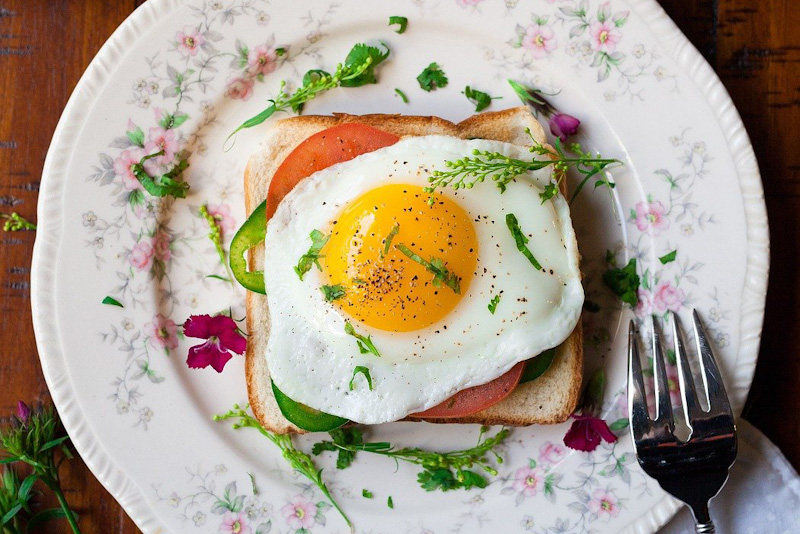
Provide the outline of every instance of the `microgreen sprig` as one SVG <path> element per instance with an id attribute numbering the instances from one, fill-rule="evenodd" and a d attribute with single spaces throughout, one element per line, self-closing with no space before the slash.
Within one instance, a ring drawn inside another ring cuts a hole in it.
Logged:
<path id="1" fill-rule="evenodd" d="M 214 245 L 221 262 L 224 266 L 228 274 L 228 281 L 233 281 L 233 276 L 229 267 L 225 252 L 222 245 L 222 232 L 219 219 L 208 211 L 207 205 L 204 204 L 200 206 L 199 211 L 200 215 L 205 219 L 209 226 L 210 230 L 208 236 Z"/>
<path id="2" fill-rule="evenodd" d="M 423 467 L 423 471 L 419 473 L 417 479 L 423 489 L 430 491 L 436 490 L 469 489 L 474 487 L 483 488 L 488 484 L 484 476 L 472 469 L 477 466 L 492 476 L 497 476 L 497 471 L 489 463 L 491 453 L 498 464 L 503 462 L 502 458 L 494 449 L 504 441 L 511 431 L 502 428 L 496 435 L 483 439 L 488 427 L 482 427 L 475 447 L 467 449 L 448 452 L 437 452 L 416 448 L 395 449 L 389 442 L 363 442 L 363 432 L 356 427 L 338 429 L 329 433 L 333 441 L 322 441 L 313 445 L 312 454 L 318 455 L 325 451 L 338 452 L 337 467 L 343 469 L 351 464 L 357 452 L 367 452 L 377 454 Z"/>
<path id="3" fill-rule="evenodd" d="M 4 214 L 0 214 L 0 218 L 6 219 L 2 229 L 7 232 L 10 231 L 37 230 L 37 225 L 27 220 L 14 211 L 10 215 Z"/>
<path id="4" fill-rule="evenodd" d="M 284 435 L 274 434 L 268 431 L 253 417 L 247 413 L 247 404 L 243 409 L 238 404 L 234 404 L 233 409 L 224 414 L 214 416 L 214 421 L 236 420 L 233 424 L 233 429 L 248 428 L 254 428 L 267 438 L 280 449 L 285 460 L 299 473 L 307 478 L 316 485 L 328 500 L 337 510 L 352 530 L 353 525 L 343 510 L 332 496 L 328 487 L 322 478 L 322 469 L 318 469 L 309 455 L 295 447 L 290 435 Z"/>
<path id="5" fill-rule="evenodd" d="M 188 160 L 182 157 L 170 171 L 160 176 L 153 177 L 144 169 L 144 163 L 151 159 L 161 156 L 165 154 L 164 150 L 159 151 L 142 157 L 139 162 L 131 165 L 131 171 L 147 192 L 151 195 L 157 197 L 161 197 L 172 196 L 178 198 L 185 198 L 186 192 L 189 188 L 189 183 L 176 180 L 189 165 Z"/>
<path id="6" fill-rule="evenodd" d="M 437 189 L 450 186 L 456 189 L 471 189 L 478 183 L 489 180 L 494 182 L 502 193 L 516 177 L 527 172 L 553 166 L 553 180 L 540 195 L 543 202 L 556 195 L 560 184 L 569 168 L 576 168 L 584 177 L 570 199 L 571 204 L 587 181 L 610 165 L 621 162 L 615 159 L 602 158 L 599 154 L 594 155 L 583 151 L 578 143 L 571 144 L 570 150 L 576 154 L 572 156 L 565 153 L 559 140 L 555 141 L 555 153 L 535 140 L 528 129 L 526 130 L 532 141 L 529 151 L 535 156 L 530 160 L 523 160 L 509 157 L 497 152 L 476 149 L 471 153 L 473 157 L 467 156 L 458 160 L 445 162 L 446 171 L 434 171 L 429 178 L 429 185 L 424 190 L 431 195 L 428 201 L 432 206 L 434 199 L 433 194 Z M 598 181 L 594 186 L 606 185 L 614 188 L 613 183 L 604 178 Z M 535 155 L 546 156 L 542 159 L 536 159 Z"/>

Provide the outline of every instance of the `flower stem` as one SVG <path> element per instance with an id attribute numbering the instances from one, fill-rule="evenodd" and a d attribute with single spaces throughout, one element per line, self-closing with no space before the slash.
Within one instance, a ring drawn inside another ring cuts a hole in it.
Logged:
<path id="1" fill-rule="evenodd" d="M 56 496 L 68 522 L 74 534 L 80 534 L 80 530 L 77 524 L 74 512 L 70 508 L 57 480 L 50 477 L 42 477 L 42 481 L 53 491 Z"/>

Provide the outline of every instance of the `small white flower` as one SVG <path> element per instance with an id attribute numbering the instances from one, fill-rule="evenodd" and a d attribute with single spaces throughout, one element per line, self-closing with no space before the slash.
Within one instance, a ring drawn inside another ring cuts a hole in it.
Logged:
<path id="1" fill-rule="evenodd" d="M 689 236 L 693 235 L 694 231 L 693 225 L 689 224 L 683 224 L 681 227 L 681 233 L 685 236 Z"/>
<path id="2" fill-rule="evenodd" d="M 196 308 L 199 304 L 199 296 L 196 294 L 191 294 L 186 298 L 185 303 L 188 306 L 192 308 Z"/>
<path id="3" fill-rule="evenodd" d="M 157 93 L 159 89 L 159 85 L 157 82 L 153 81 L 149 83 L 148 84 L 146 90 L 150 95 Z"/>
<path id="4" fill-rule="evenodd" d="M 698 154 L 704 154 L 706 148 L 705 143 L 701 141 L 702 142 L 696 142 L 693 146 L 693 151 Z"/>
<path id="5" fill-rule="evenodd" d="M 267 503 L 262 503 L 260 509 L 259 508 L 260 514 L 264 517 L 266 517 L 271 515 L 273 511 L 273 508 L 271 504 Z"/>
<path id="6" fill-rule="evenodd" d="M 571 41 L 567 47 L 565 52 L 569 55 L 573 56 L 577 54 L 579 50 L 579 46 L 577 42 L 573 41 Z"/>
<path id="7" fill-rule="evenodd" d="M 145 422 L 150 422 L 154 414 L 154 413 L 149 407 L 145 407 L 139 410 L 139 412 L 140 420 Z"/>
<path id="8" fill-rule="evenodd" d="M 196 526 L 201 526 L 205 524 L 206 520 L 206 515 L 202 512 L 198 511 L 192 518 Z"/>
<path id="9" fill-rule="evenodd" d="M 719 331 L 715 334 L 714 339 L 717 347 L 722 348 L 728 346 L 730 343 L 730 335 L 721 331 Z"/>
<path id="10" fill-rule="evenodd" d="M 265 25 L 269 22 L 270 18 L 268 14 L 264 11 L 260 11 L 256 16 L 256 20 L 259 25 Z"/>
<path id="11" fill-rule="evenodd" d="M 211 9 L 216 10 L 220 10 L 224 7 L 222 2 L 220 1 L 212 1 L 210 5 Z"/>
<path id="12" fill-rule="evenodd" d="M 182 499 L 176 494 L 178 493 L 173 492 L 168 500 L 168 505 L 173 508 L 177 508 L 179 506 Z"/>
<path id="13" fill-rule="evenodd" d="M 248 518 L 252 520 L 258 517 L 259 513 L 259 511 L 257 507 L 253 504 L 252 504 L 245 507 L 244 512 L 247 514 Z"/>
<path id="14" fill-rule="evenodd" d="M 534 521 L 533 517 L 529 515 L 524 515 L 520 523 L 521 526 L 526 530 L 533 530 L 534 526 Z"/>
<path id="15" fill-rule="evenodd" d="M 670 140 L 671 144 L 676 147 L 680 145 L 682 141 L 682 138 L 677 136 L 671 136 L 669 140 Z"/>
<path id="16" fill-rule="evenodd" d="M 604 93 L 604 97 L 606 101 L 611 102 L 615 100 L 617 95 L 615 91 L 607 91 Z"/>
<path id="17" fill-rule="evenodd" d="M 140 92 L 144 90 L 147 84 L 145 80 L 140 78 L 134 83 L 132 87 L 134 91 Z"/>
<path id="18" fill-rule="evenodd" d="M 147 109 L 151 104 L 151 100 L 149 96 L 145 95 L 144 95 L 137 99 L 137 104 L 140 108 Z"/>
<path id="19" fill-rule="evenodd" d="M 128 331 L 133 330 L 135 326 L 133 321 L 129 318 L 124 318 L 121 324 L 122 324 L 123 328 Z"/>
<path id="20" fill-rule="evenodd" d="M 227 472 L 227 467 L 223 464 L 219 464 L 214 467 L 216 474 L 223 474 Z"/>
<path id="21" fill-rule="evenodd" d="M 583 41 L 580 45 L 579 52 L 584 56 L 588 56 L 593 55 L 594 50 L 593 49 L 591 43 L 587 40 L 588 41 Z"/>
<path id="22" fill-rule="evenodd" d="M 644 56 L 645 54 L 645 49 L 643 44 L 637 44 L 633 49 L 632 53 L 636 58 L 640 58 Z"/>
<path id="23" fill-rule="evenodd" d="M 714 307 L 709 310 L 709 317 L 712 321 L 717 322 L 721 321 L 722 316 L 721 312 L 715 307 Z"/>
<path id="24" fill-rule="evenodd" d="M 659 66 L 654 72 L 655 78 L 656 76 L 657 81 L 663 81 L 667 74 L 666 69 L 665 71 L 664 67 Z"/>
<path id="25" fill-rule="evenodd" d="M 91 227 L 95 226 L 95 221 L 96 223 L 97 217 L 92 210 L 88 212 L 84 213 L 82 217 L 84 226 Z"/>
<path id="26" fill-rule="evenodd" d="M 519 0 L 505 0 L 505 4 L 508 9 L 514 9 L 517 5 Z"/>
<path id="27" fill-rule="evenodd" d="M 129 411 L 130 405 L 127 401 L 119 400 L 116 405 L 117 413 L 120 414 L 128 413 Z"/>
<path id="28" fill-rule="evenodd" d="M 99 236 L 93 240 L 92 245 L 95 249 L 102 249 L 104 245 L 104 238 Z"/>

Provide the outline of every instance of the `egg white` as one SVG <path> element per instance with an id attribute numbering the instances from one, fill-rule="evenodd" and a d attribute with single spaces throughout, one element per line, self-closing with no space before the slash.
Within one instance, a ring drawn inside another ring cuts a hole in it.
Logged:
<path id="1" fill-rule="evenodd" d="M 476 272 L 462 300 L 445 319 L 427 328 L 401 334 L 366 327 L 324 299 L 319 287 L 325 282 L 315 266 L 301 281 L 293 269 L 311 244 L 308 235 L 315 228 L 329 234 L 331 222 L 347 204 L 373 188 L 395 183 L 427 186 L 431 170 L 445 170 L 444 162 L 470 155 L 474 149 L 494 151 L 514 158 L 531 159 L 529 151 L 511 144 L 484 140 L 466 140 L 445 136 L 406 137 L 397 143 L 318 172 L 299 183 L 281 203 L 267 227 L 264 268 L 271 330 L 265 357 L 273 380 L 286 395 L 306 405 L 365 424 L 388 423 L 439 404 L 458 391 L 496 379 L 515 364 L 563 342 L 577 325 L 584 299 L 579 270 L 579 255 L 567 203 L 560 194 L 542 205 L 539 194 L 550 181 L 550 168 L 519 176 L 502 195 L 492 182 L 478 184 L 472 189 L 443 188 L 436 193 L 450 197 L 472 216 L 479 248 Z M 523 232 L 530 237 L 529 248 L 546 271 L 537 271 L 518 249 L 505 221 L 506 213 L 514 213 Z M 355 338 L 345 333 L 345 321 L 349 319 L 359 334 L 370 335 L 381 356 L 359 353 Z M 348 388 L 356 365 L 369 368 L 374 390 L 358 375 L 353 392 Z M 488 304 L 502 290 L 502 296 L 494 314 L 489 313 Z"/>

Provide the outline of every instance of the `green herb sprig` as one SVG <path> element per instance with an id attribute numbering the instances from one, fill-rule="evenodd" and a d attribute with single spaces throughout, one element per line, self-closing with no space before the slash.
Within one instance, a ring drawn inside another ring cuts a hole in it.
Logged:
<path id="1" fill-rule="evenodd" d="M 489 107 L 492 100 L 503 98 L 501 97 L 492 97 L 487 93 L 471 88 L 468 84 L 463 93 L 469 101 L 476 105 L 475 112 L 479 112 Z"/>
<path id="2" fill-rule="evenodd" d="M 349 383 L 349 390 L 353 391 L 355 386 L 354 384 L 356 377 L 359 373 L 363 375 L 367 382 L 369 390 L 372 391 L 373 389 L 373 384 L 371 376 L 370 371 L 367 367 L 363 366 L 355 366 L 352 377 Z"/>
<path id="3" fill-rule="evenodd" d="M 398 250 L 412 260 L 424 266 L 430 272 L 434 275 L 432 283 L 436 287 L 440 287 L 444 284 L 451 288 L 456 294 L 460 294 L 460 277 L 447 269 L 442 259 L 433 256 L 429 262 L 411 250 L 404 243 L 400 243 L 394 246 Z"/>
<path id="4" fill-rule="evenodd" d="M 243 410 L 238 404 L 234 404 L 233 409 L 224 414 L 214 416 L 214 421 L 236 420 L 233 424 L 233 429 L 248 428 L 254 428 L 268 439 L 280 449 L 285 460 L 299 473 L 307 478 L 318 487 L 328 500 L 336 509 L 352 529 L 352 523 L 331 494 L 329 489 L 322 478 L 322 469 L 318 469 L 309 455 L 295 447 L 290 435 L 280 435 L 269 432 L 254 418 L 246 412 L 247 405 Z"/>
<path id="5" fill-rule="evenodd" d="M 319 288 L 322 292 L 326 301 L 331 302 L 340 298 L 343 298 L 346 294 L 344 286 L 337 284 L 335 285 L 323 285 Z"/>
<path id="6" fill-rule="evenodd" d="M 553 166 L 553 180 L 540 195 L 542 203 L 557 195 L 560 184 L 569 168 L 576 168 L 584 177 L 570 199 L 571 204 L 586 182 L 610 165 L 621 162 L 615 159 L 602 158 L 599 154 L 594 155 L 582 151 L 578 143 L 571 144 L 571 150 L 577 157 L 565 153 L 559 140 L 555 141 L 555 153 L 531 137 L 530 129 L 525 129 L 532 141 L 529 151 L 535 155 L 530 161 L 511 158 L 497 152 L 473 150 L 472 155 L 453 161 L 446 161 L 445 166 L 450 170 L 442 171 L 434 171 L 429 178 L 429 185 L 423 189 L 431 195 L 428 201 L 432 206 L 434 199 L 434 193 L 437 189 L 450 186 L 456 189 L 472 189 L 476 184 L 489 180 L 494 182 L 501 192 L 505 192 L 509 183 L 521 174 Z M 596 182 L 595 187 L 603 185 L 613 188 L 614 184 L 603 178 Z M 536 155 L 546 156 L 542 159 L 536 159 Z"/>
<path id="7" fill-rule="evenodd" d="M 439 88 L 444 88 L 448 83 L 448 79 L 441 67 L 436 62 L 432 62 L 418 75 L 417 80 L 421 88 L 426 91 L 429 92 Z"/>
<path id="8" fill-rule="evenodd" d="M 337 65 L 333 74 L 317 69 L 307 72 L 303 79 L 302 85 L 291 94 L 286 91 L 286 82 L 282 80 L 278 94 L 274 99 L 270 99 L 271 105 L 256 115 L 244 122 L 229 135 L 225 143 L 226 148 L 230 148 L 228 143 L 239 131 L 259 125 L 268 119 L 276 112 L 290 109 L 296 113 L 300 113 L 307 102 L 314 99 L 318 94 L 339 87 L 356 87 L 378 82 L 374 69 L 389 57 L 390 51 L 382 42 L 385 50 L 359 43 L 350 50 L 344 62 Z"/>
<path id="9" fill-rule="evenodd" d="M 309 234 L 312 244 L 307 253 L 303 254 L 294 269 L 301 281 L 306 273 L 311 270 L 312 266 L 316 265 L 319 270 L 323 270 L 318 259 L 325 257 L 320 252 L 330 238 L 330 235 L 325 235 L 320 231 L 315 229 Z"/>
<path id="10" fill-rule="evenodd" d="M 7 219 L 3 225 L 3 230 L 7 232 L 10 231 L 37 230 L 37 225 L 27 220 L 14 211 L 10 215 L 6 214 L 0 214 L 0 218 Z"/>
<path id="11" fill-rule="evenodd" d="M 494 315 L 497 307 L 501 299 L 501 295 L 499 294 L 494 296 L 493 296 L 488 306 L 488 311 L 489 309 L 490 313 Z"/>
<path id="12" fill-rule="evenodd" d="M 214 246 L 220 260 L 227 272 L 229 281 L 233 281 L 233 276 L 230 269 L 222 243 L 222 231 L 219 219 L 210 213 L 209 213 L 206 203 L 200 206 L 199 211 L 200 215 L 205 219 L 210 229 L 208 236 Z"/>
<path id="13" fill-rule="evenodd" d="M 382 356 L 371 339 L 371 336 L 364 336 L 356 332 L 350 321 L 345 321 L 345 333 L 356 338 L 359 349 L 361 354 L 371 353 L 378 357 Z"/>
<path id="14" fill-rule="evenodd" d="M 186 192 L 189 188 L 189 183 L 176 180 L 189 165 L 187 158 L 181 158 L 170 171 L 160 176 L 154 177 L 147 172 L 144 167 L 144 163 L 149 160 L 165 154 L 164 150 L 162 150 L 142 157 L 139 162 L 131 165 L 131 171 L 147 192 L 151 195 L 157 197 L 166 197 L 171 196 L 177 198 L 185 198 Z"/>
<path id="15" fill-rule="evenodd" d="M 506 215 L 506 224 L 514 239 L 518 249 L 530 262 L 536 270 L 542 270 L 542 266 L 537 260 L 527 246 L 529 241 L 522 231 L 515 215 L 511 213 Z"/>
<path id="16" fill-rule="evenodd" d="M 635 308 L 638 304 L 638 291 L 640 284 L 640 278 L 636 272 L 637 266 L 636 258 L 631 258 L 627 264 L 621 268 L 616 268 L 612 263 L 610 268 L 603 274 L 603 282 L 620 300 Z M 607 259 L 613 260 L 613 254 L 607 252 Z"/>
<path id="17" fill-rule="evenodd" d="M 377 454 L 423 467 L 416 480 L 426 491 L 480 488 L 486 487 L 487 481 L 483 475 L 472 469 L 477 467 L 492 476 L 497 476 L 497 471 L 490 464 L 490 452 L 498 464 L 504 460 L 494 449 L 504 441 L 509 433 L 509 429 L 502 429 L 495 436 L 483 438 L 487 428 L 482 426 L 476 446 L 468 449 L 442 453 L 415 448 L 395 449 L 389 442 L 363 442 L 363 432 L 356 427 L 338 429 L 329 433 L 333 440 L 317 442 L 312 449 L 312 454 L 318 455 L 325 451 L 338 452 L 337 467 L 343 469 L 351 465 L 357 452 L 367 452 Z"/>

